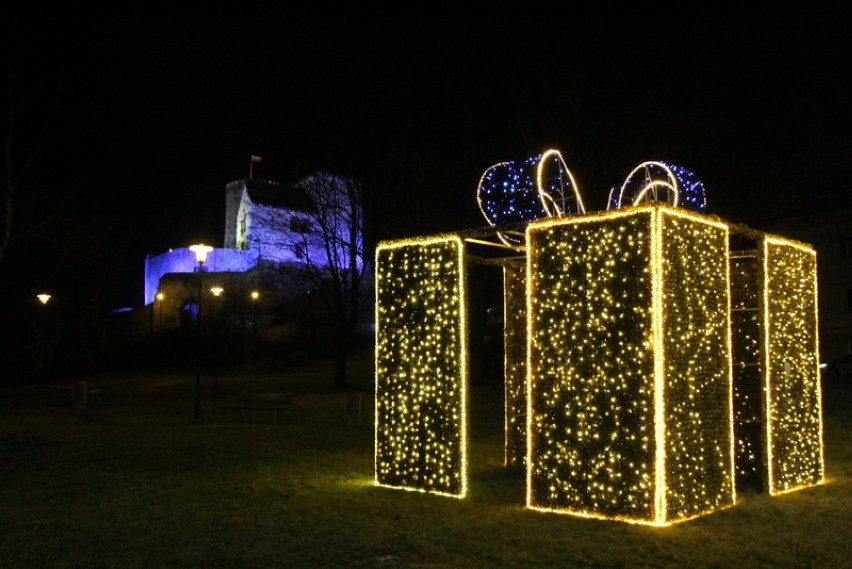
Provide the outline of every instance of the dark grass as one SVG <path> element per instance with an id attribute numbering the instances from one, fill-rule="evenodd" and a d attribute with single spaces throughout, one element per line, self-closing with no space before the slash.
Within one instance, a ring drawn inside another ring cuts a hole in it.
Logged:
<path id="1" fill-rule="evenodd" d="M 94 408 L 71 409 L 71 384 L 4 391 L 0 414 L 0 567 L 772 567 L 851 567 L 852 560 L 852 387 L 827 386 L 825 392 L 827 484 L 776 498 L 752 493 L 742 494 L 736 507 L 668 528 L 655 528 L 529 511 L 523 507 L 523 474 L 502 469 L 502 397 L 497 386 L 474 386 L 471 391 L 471 491 L 468 499 L 458 500 L 373 486 L 372 396 L 366 393 L 363 423 L 344 424 L 344 392 L 330 388 L 331 366 L 319 362 L 284 374 L 204 376 L 202 421 L 193 423 L 193 373 L 92 378 L 89 385 L 100 389 Z M 228 421 L 227 406 L 241 390 L 294 392 L 294 405 L 288 425 L 272 426 L 263 415 L 246 424 Z M 368 354 L 355 363 L 353 383 L 369 389 L 373 378 Z"/>

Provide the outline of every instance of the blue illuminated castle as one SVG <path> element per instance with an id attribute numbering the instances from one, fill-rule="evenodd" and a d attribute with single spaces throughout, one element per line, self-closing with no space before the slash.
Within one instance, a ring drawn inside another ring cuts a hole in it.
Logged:
<path id="1" fill-rule="evenodd" d="M 275 287 L 278 295 L 292 297 L 307 292 L 307 284 L 296 285 L 300 274 L 308 270 L 314 275 L 321 275 L 330 263 L 339 268 L 355 264 L 360 268 L 363 262 L 363 227 L 360 197 L 360 184 L 352 179 L 321 172 L 316 172 L 289 185 L 264 180 L 246 179 L 231 182 L 226 185 L 226 215 L 223 247 L 214 247 L 203 263 L 204 280 L 222 287 L 234 297 L 262 288 Z M 188 273 L 196 273 L 200 269 L 195 254 L 186 246 L 146 257 L 144 302 L 166 304 L 166 329 L 176 324 L 175 316 L 194 300 L 187 279 Z"/>

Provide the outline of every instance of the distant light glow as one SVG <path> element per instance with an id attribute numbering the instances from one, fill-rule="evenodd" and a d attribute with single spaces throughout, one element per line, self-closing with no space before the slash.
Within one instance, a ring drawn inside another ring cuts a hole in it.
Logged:
<path id="1" fill-rule="evenodd" d="M 211 287 L 210 291 L 215 297 L 219 297 L 223 292 L 224 290 L 223 288 L 218 286 L 213 286 L 215 287 Z"/>
<path id="2" fill-rule="evenodd" d="M 46 305 L 52 297 L 50 294 L 45 293 L 41 293 L 41 294 L 36 295 L 36 297 L 39 301 L 41 304 Z"/>

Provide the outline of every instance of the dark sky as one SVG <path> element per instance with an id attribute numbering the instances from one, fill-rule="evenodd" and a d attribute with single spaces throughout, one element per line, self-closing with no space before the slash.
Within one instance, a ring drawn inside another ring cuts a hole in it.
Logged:
<path id="1" fill-rule="evenodd" d="M 225 183 L 247 176 L 250 154 L 263 156 L 254 177 L 289 182 L 315 165 L 353 163 L 372 177 L 376 238 L 484 226 L 474 195 L 480 175 L 495 162 L 529 157 L 551 147 L 561 150 L 590 209 L 603 209 L 607 192 L 641 161 L 663 160 L 691 168 L 707 186 L 709 212 L 758 227 L 765 218 L 848 204 L 852 121 L 852 44 L 840 14 L 773 10 L 735 12 L 690 8 L 689 14 L 651 9 L 548 7 L 522 3 L 513 9 L 444 7 L 441 3 L 238 3 L 222 9 L 211 3 L 77 4 L 56 7 L 13 3 L 1 8 L 7 55 L 59 90 L 64 112 L 74 116 L 56 142 L 47 168 L 82 182 L 84 195 L 104 201 L 110 220 L 110 245 L 122 260 L 114 268 L 141 286 L 143 256 L 200 241 L 222 245 Z M 128 290 L 126 304 L 138 304 L 142 293 Z"/>

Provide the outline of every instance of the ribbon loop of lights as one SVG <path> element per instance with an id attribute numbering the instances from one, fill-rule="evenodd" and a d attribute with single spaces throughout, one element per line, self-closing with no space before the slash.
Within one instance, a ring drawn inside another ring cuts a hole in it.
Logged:
<path id="1" fill-rule="evenodd" d="M 533 156 L 522 161 L 509 161 L 496 164 L 487 169 L 481 177 L 477 191 L 478 202 L 483 215 L 493 228 L 514 223 L 535 221 L 540 219 L 560 217 L 572 214 L 584 213 L 585 209 L 576 181 L 558 150 L 550 149 L 539 155 Z M 523 238 L 498 231 L 498 236 L 505 245 L 514 246 L 523 244 Z"/>
<path id="2" fill-rule="evenodd" d="M 699 213 L 706 212 L 706 201 L 704 185 L 693 172 L 681 166 L 659 161 L 650 161 L 642 163 L 633 169 L 619 188 L 613 188 L 608 199 L 608 209 L 615 209 L 650 201 L 657 201 Z"/>

